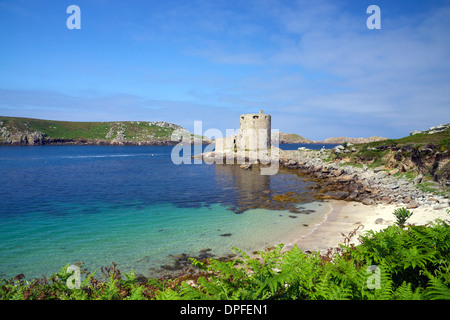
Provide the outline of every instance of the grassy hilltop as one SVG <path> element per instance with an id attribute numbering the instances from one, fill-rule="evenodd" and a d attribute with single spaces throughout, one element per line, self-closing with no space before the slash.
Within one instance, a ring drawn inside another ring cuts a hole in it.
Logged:
<path id="1" fill-rule="evenodd" d="M 0 116 L 0 144 L 15 145 L 35 145 L 57 143 L 63 143 L 84 144 L 88 143 L 97 144 L 167 144 L 171 142 L 171 136 L 174 131 L 178 129 L 182 130 L 187 133 L 188 131 L 177 125 L 165 122 L 130 121 L 108 122 L 82 122 L 60 121 Z"/>

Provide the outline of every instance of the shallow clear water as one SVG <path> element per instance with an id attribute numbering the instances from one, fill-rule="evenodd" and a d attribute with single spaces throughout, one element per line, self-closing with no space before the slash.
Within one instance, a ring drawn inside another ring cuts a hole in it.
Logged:
<path id="1" fill-rule="evenodd" d="M 283 173 L 272 176 L 262 176 L 255 170 L 243 170 L 236 166 L 197 164 L 174 165 L 170 160 L 171 147 L 165 146 L 39 146 L 35 147 L 0 147 L 0 278 L 9 278 L 23 272 L 27 279 L 54 274 L 64 265 L 81 261 L 91 270 L 116 262 L 120 270 L 150 275 L 171 259 L 167 256 L 183 253 L 197 255 L 200 250 L 209 248 L 214 255 L 221 256 L 231 252 L 231 248 L 235 246 L 250 253 L 278 243 L 288 235 L 295 235 L 306 224 L 320 221 L 325 207 L 314 201 L 305 181 L 293 174 Z M 316 210 L 309 214 L 294 214 L 281 208 L 266 206 L 270 195 L 282 193 L 292 191 L 304 198 L 303 208 Z"/>

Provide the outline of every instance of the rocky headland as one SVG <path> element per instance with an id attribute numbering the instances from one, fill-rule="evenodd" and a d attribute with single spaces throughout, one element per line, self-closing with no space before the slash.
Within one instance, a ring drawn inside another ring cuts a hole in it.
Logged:
<path id="1" fill-rule="evenodd" d="M 11 117 L 0 117 L 0 145 L 44 145 L 48 144 L 59 145 L 173 145 L 178 144 L 181 140 L 186 141 L 190 139 L 191 143 L 210 143 L 211 141 L 206 137 L 198 137 L 192 134 L 186 129 L 178 125 L 172 123 L 161 121 L 125 121 L 103 122 L 79 122 L 59 121 Z"/>
<path id="2" fill-rule="evenodd" d="M 308 139 L 301 136 L 297 134 L 279 132 L 278 138 L 278 142 L 281 144 L 308 144 L 321 143 L 321 141 L 317 141 Z"/>

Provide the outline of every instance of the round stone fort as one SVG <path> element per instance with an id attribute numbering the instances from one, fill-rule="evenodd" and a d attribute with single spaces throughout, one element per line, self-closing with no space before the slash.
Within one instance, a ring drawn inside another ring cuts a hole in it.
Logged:
<path id="1" fill-rule="evenodd" d="M 244 114 L 240 116 L 240 126 L 239 133 L 236 140 L 236 144 L 238 149 L 243 150 L 250 150 L 248 151 L 269 149 L 271 146 L 271 116 L 263 113 L 263 110 L 261 110 L 256 114 Z"/>

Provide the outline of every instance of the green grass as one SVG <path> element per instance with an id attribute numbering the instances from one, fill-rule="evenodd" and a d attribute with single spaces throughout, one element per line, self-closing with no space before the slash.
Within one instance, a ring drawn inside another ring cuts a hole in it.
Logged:
<path id="1" fill-rule="evenodd" d="M 354 160 L 356 163 L 356 160 L 361 161 L 367 163 L 368 168 L 375 168 L 383 165 L 384 164 L 382 158 L 390 151 L 386 150 L 375 150 L 367 149 L 370 147 L 365 146 L 361 148 L 355 154 L 351 154 L 351 156 Z"/>
<path id="2" fill-rule="evenodd" d="M 0 117 L 0 121 L 4 122 L 3 126 L 15 129 L 19 131 L 40 131 L 46 134 L 47 137 L 52 138 L 79 139 L 96 139 L 101 137 L 104 138 L 109 129 L 109 123 L 101 122 L 78 122 L 58 121 L 23 118 L 16 118 Z"/>
<path id="3" fill-rule="evenodd" d="M 394 175 L 394 176 L 401 179 L 405 179 L 409 181 L 413 181 L 416 178 L 418 174 L 417 173 L 409 172 L 399 172 L 395 174 Z"/>
<path id="4" fill-rule="evenodd" d="M 338 165 L 341 167 L 349 166 L 362 169 L 363 168 L 363 164 L 353 163 L 343 163 Z"/>
<path id="5" fill-rule="evenodd" d="M 439 147 L 441 151 L 450 150 L 450 128 L 444 131 L 432 134 L 422 133 L 418 134 L 397 139 L 390 139 L 381 141 L 373 142 L 361 145 L 355 145 L 356 148 L 372 147 L 389 146 L 395 145 L 399 147 L 406 145 L 414 146 L 420 149 L 429 145 L 435 145 Z"/>
<path id="6" fill-rule="evenodd" d="M 432 193 L 436 195 L 444 196 L 449 195 L 449 191 L 448 188 L 440 188 L 433 182 L 428 182 L 426 181 L 424 182 L 419 183 L 415 186 L 420 190 L 424 192 L 431 193 Z"/>
<path id="7" fill-rule="evenodd" d="M 450 150 L 450 137 L 447 137 L 443 139 L 438 143 L 440 144 L 438 144 L 440 151 Z"/>

